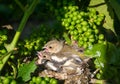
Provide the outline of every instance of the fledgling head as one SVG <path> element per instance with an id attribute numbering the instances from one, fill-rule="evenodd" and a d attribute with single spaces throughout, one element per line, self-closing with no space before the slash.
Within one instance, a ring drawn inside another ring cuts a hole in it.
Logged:
<path id="1" fill-rule="evenodd" d="M 38 60 L 37 58 L 36 65 L 38 65 L 42 64 L 42 60 L 51 60 L 51 57 L 49 52 L 39 51 L 38 53 L 37 51 Z"/>
<path id="2" fill-rule="evenodd" d="M 50 60 L 51 58 L 51 56 L 49 52 L 39 51 L 41 52 L 37 52 L 38 58 L 41 59 L 45 59 Z"/>
<path id="3" fill-rule="evenodd" d="M 61 51 L 63 47 L 64 43 L 63 41 L 53 40 L 52 40 L 48 42 L 44 45 L 43 49 L 47 52 L 53 53 L 57 53 Z"/>

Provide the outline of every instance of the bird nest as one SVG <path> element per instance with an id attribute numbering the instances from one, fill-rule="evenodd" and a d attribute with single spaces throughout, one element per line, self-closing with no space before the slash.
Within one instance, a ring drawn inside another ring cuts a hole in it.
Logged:
<path id="1" fill-rule="evenodd" d="M 62 71 L 58 72 L 47 69 L 42 70 L 39 74 L 40 77 L 47 77 L 45 76 L 50 77 L 52 77 L 57 79 L 61 81 L 64 81 L 64 84 L 90 84 L 92 78 L 91 77 L 91 73 L 89 68 L 88 61 L 85 61 L 81 63 L 79 67 L 80 69 L 79 70 L 79 74 L 75 72 L 69 73 L 71 72 L 64 72 Z"/>

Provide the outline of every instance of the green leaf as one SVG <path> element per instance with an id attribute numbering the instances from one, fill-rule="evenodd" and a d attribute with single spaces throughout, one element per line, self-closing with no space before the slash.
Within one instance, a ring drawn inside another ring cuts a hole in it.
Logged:
<path id="1" fill-rule="evenodd" d="M 97 44 L 93 45 L 90 49 L 86 50 L 85 53 L 87 56 L 95 57 L 96 58 L 94 62 L 97 69 L 98 68 L 104 67 L 104 64 L 106 64 L 106 59 L 105 61 L 106 53 L 107 45 L 100 43 L 102 44 Z"/>
<path id="2" fill-rule="evenodd" d="M 110 2 L 110 3 L 114 9 L 117 16 L 120 22 L 120 5 L 118 1 L 119 0 L 109 0 Z"/>
<path id="3" fill-rule="evenodd" d="M 35 61 L 30 62 L 29 64 L 25 64 L 19 68 L 18 73 L 18 78 L 22 78 L 22 80 L 26 82 L 26 81 L 30 80 L 31 76 L 29 75 L 33 72 L 34 72 L 37 67 L 35 64 Z"/>
<path id="4" fill-rule="evenodd" d="M 89 6 L 90 7 L 94 7 L 99 13 L 103 13 L 105 16 L 105 20 L 103 26 L 104 27 L 107 29 L 109 29 L 113 31 L 115 34 L 114 25 L 114 20 L 113 22 L 114 18 L 114 13 L 112 8 L 109 3 L 106 3 L 105 0 L 91 0 Z"/>
<path id="5" fill-rule="evenodd" d="M 96 68 L 98 69 L 99 67 L 100 71 L 100 72 L 97 73 L 101 76 L 98 78 L 102 79 L 100 78 L 111 79 L 116 79 L 116 77 L 118 81 L 120 78 L 120 77 L 118 78 L 119 71 L 120 67 L 119 69 L 120 63 L 120 47 L 117 48 L 114 44 L 107 42 L 107 43 L 106 45 L 102 44 L 96 44 L 92 46 L 94 47 L 92 47 L 88 50 L 85 51 L 85 54 L 92 57 L 95 57 L 94 63 Z"/>
<path id="6" fill-rule="evenodd" d="M 114 44 L 110 43 L 108 45 L 107 52 L 107 56 L 106 60 L 109 61 L 109 64 L 120 66 L 120 48 L 117 48 Z"/>

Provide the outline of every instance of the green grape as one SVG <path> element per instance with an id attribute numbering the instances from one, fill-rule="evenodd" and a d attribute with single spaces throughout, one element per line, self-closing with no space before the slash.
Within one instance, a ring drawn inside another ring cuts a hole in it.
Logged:
<path id="1" fill-rule="evenodd" d="M 73 18 L 75 17 L 77 21 L 77 17 L 75 16 L 77 16 L 79 12 L 75 12 L 77 11 L 73 12 L 74 17 Z"/>
<path id="2" fill-rule="evenodd" d="M 72 18 L 69 18 L 67 20 L 69 24 L 72 20 L 70 19 Z"/>
<path id="3" fill-rule="evenodd" d="M 79 46 L 82 47 L 84 43 L 84 42 L 79 40 L 78 43 Z"/>
<path id="4" fill-rule="evenodd" d="M 75 27 L 71 25 L 69 28 L 71 30 L 75 29 L 73 28 Z"/>
<path id="5" fill-rule="evenodd" d="M 104 39 L 104 35 L 102 34 L 99 35 L 99 40 L 103 40 Z"/>
<path id="6" fill-rule="evenodd" d="M 42 80 L 40 84 L 46 84 L 48 83 L 44 80 Z"/>
<path id="7" fill-rule="evenodd" d="M 83 17 L 79 14 L 77 15 L 78 19 L 81 19 Z"/>
<path id="8" fill-rule="evenodd" d="M 9 84 L 10 83 L 10 79 L 6 77 L 5 79 L 4 77 L 3 84 Z"/>
<path id="9" fill-rule="evenodd" d="M 34 84 L 34 82 L 32 81 L 30 81 L 29 84 Z"/>
<path id="10" fill-rule="evenodd" d="M 93 15 L 93 19 L 97 19 L 99 17 L 97 16 L 92 13 Z"/>
<path id="11" fill-rule="evenodd" d="M 54 80 L 51 81 L 50 84 L 58 84 L 58 81 L 54 79 Z"/>
<path id="12" fill-rule="evenodd" d="M 91 32 L 86 32 L 85 35 L 87 37 L 89 37 L 91 34 Z"/>
<path id="13" fill-rule="evenodd" d="M 98 79 L 101 79 L 101 75 L 103 74 L 97 73 L 96 76 Z"/>
<path id="14" fill-rule="evenodd" d="M 80 13 L 81 16 L 84 16 L 85 14 L 82 10 Z"/>
<path id="15" fill-rule="evenodd" d="M 88 42 L 92 42 L 96 41 L 92 38 L 88 40 L 90 41 Z"/>
<path id="16" fill-rule="evenodd" d="M 1 50 L 0 51 L 3 55 L 4 54 L 7 52 L 5 51 L 7 50 L 3 49 Z"/>
<path id="17" fill-rule="evenodd" d="M 7 40 L 7 36 L 6 35 L 2 35 L 2 38 L 4 41 Z"/>
<path id="18" fill-rule="evenodd" d="M 36 77 L 34 77 L 36 76 L 32 77 L 32 82 L 34 82 L 35 84 L 36 80 Z"/>
<path id="19" fill-rule="evenodd" d="M 82 26 L 82 29 L 85 33 L 87 31 L 87 27 L 86 26 Z"/>
<path id="20" fill-rule="evenodd" d="M 76 25 L 77 29 L 81 28 L 83 26 L 80 24 L 78 24 Z"/>
<path id="21" fill-rule="evenodd" d="M 104 19 L 100 17 L 100 18 L 97 19 L 98 22 L 100 22 Z"/>
<path id="22" fill-rule="evenodd" d="M 70 14 L 69 16 L 70 18 L 74 17 L 73 14 Z"/>
<path id="23" fill-rule="evenodd" d="M 69 26 L 69 23 L 65 23 L 64 26 L 67 27 Z"/>
<path id="24" fill-rule="evenodd" d="M 87 21 L 83 21 L 81 24 L 84 26 L 87 26 L 88 24 L 88 22 Z"/>
<path id="25" fill-rule="evenodd" d="M 78 29 L 78 33 L 81 34 L 83 33 L 83 30 L 82 29 Z"/>
<path id="26" fill-rule="evenodd" d="M 45 77 L 44 80 L 49 82 L 50 80 L 50 78 L 49 77 Z"/>
<path id="27" fill-rule="evenodd" d="M 16 57 L 13 55 L 11 55 L 10 58 L 13 59 Z"/>
<path id="28" fill-rule="evenodd" d="M 77 35 L 78 33 L 79 32 L 75 29 L 73 32 L 74 35 Z"/>
<path id="29" fill-rule="evenodd" d="M 94 35 L 92 33 L 89 37 L 89 39 L 94 39 Z"/>
<path id="30" fill-rule="evenodd" d="M 76 24 L 79 24 L 80 22 L 80 20 L 76 19 Z"/>
<path id="31" fill-rule="evenodd" d="M 76 36 L 73 36 L 73 40 L 77 40 L 78 38 L 77 34 Z"/>
<path id="32" fill-rule="evenodd" d="M 105 43 L 103 41 L 99 40 L 98 39 L 98 43 Z"/>
<path id="33" fill-rule="evenodd" d="M 81 18 L 80 20 L 81 22 L 84 21 L 84 18 Z"/>
<path id="34" fill-rule="evenodd" d="M 36 80 L 37 83 L 40 84 L 40 83 L 42 80 L 42 78 L 41 77 L 37 77 Z"/>
<path id="35" fill-rule="evenodd" d="M 86 49 L 88 45 L 86 44 L 88 43 L 84 43 L 83 45 L 83 49 L 84 47 Z"/>
<path id="36" fill-rule="evenodd" d="M 99 25 L 102 23 L 99 21 L 97 21 L 96 24 Z"/>
<path id="37" fill-rule="evenodd" d="M 98 27 L 95 25 L 93 25 L 93 29 L 96 29 Z"/>
<path id="38" fill-rule="evenodd" d="M 88 40 L 87 37 L 84 37 L 83 40 L 84 41 L 86 42 Z"/>
<path id="39" fill-rule="evenodd" d="M 16 84 L 18 83 L 14 80 L 12 80 L 10 84 Z"/>
<path id="40" fill-rule="evenodd" d="M 96 35 L 100 32 L 98 31 L 100 30 L 96 29 L 94 31 Z"/>
<path id="41" fill-rule="evenodd" d="M 71 25 L 73 25 L 74 27 L 75 23 L 74 20 L 73 22 L 72 20 Z"/>

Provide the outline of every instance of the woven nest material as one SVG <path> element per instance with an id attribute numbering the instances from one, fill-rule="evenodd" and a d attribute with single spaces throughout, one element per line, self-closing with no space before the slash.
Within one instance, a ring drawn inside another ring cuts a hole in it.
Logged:
<path id="1" fill-rule="evenodd" d="M 39 76 L 43 77 L 47 77 L 45 76 L 50 77 L 51 77 L 55 78 L 59 80 L 64 80 L 64 84 L 89 84 L 91 79 L 91 73 L 89 67 L 88 69 L 88 64 L 86 63 L 81 63 L 79 67 L 80 69 L 79 73 L 80 72 L 79 74 L 75 72 L 76 73 L 69 74 L 69 72 L 64 72 L 63 74 L 63 71 L 59 72 L 57 72 L 50 70 L 46 69 L 39 73 Z"/>

